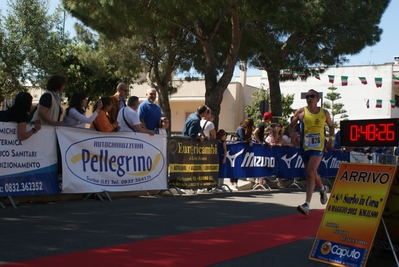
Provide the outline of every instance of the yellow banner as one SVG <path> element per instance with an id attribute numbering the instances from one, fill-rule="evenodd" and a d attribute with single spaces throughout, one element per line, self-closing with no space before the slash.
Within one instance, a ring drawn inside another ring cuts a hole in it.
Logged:
<path id="1" fill-rule="evenodd" d="M 334 185 L 320 226 L 311 252 L 309 258 L 313 260 L 324 262 L 333 263 L 338 266 L 362 266 L 365 264 L 377 230 L 394 176 L 396 166 L 390 165 L 386 165 L 342 163 L 336 177 Z"/>

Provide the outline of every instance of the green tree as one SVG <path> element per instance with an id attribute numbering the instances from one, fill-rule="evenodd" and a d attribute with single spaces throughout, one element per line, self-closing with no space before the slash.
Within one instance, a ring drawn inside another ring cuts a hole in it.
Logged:
<path id="1" fill-rule="evenodd" d="M 0 26 L 0 94 L 1 98 L 8 97 L 12 94 L 22 90 L 26 90 L 26 86 L 29 82 L 34 85 L 40 84 L 43 77 L 50 73 L 58 72 L 62 69 L 60 60 L 63 46 L 63 35 L 60 34 L 60 14 L 56 12 L 54 15 L 48 15 L 48 1 L 44 0 L 17 0 L 13 1 L 8 1 L 8 12 L 6 16 L 1 15 Z"/>
<path id="2" fill-rule="evenodd" d="M 262 88 L 252 94 L 252 101 L 251 105 L 245 105 L 244 109 L 248 117 L 254 120 L 255 126 L 261 119 L 263 114 L 261 114 L 260 110 L 260 106 L 262 101 L 267 101 L 268 104 L 270 104 L 270 100 L 269 89 L 265 90 Z M 293 113 L 295 111 L 292 106 L 294 99 L 294 94 L 288 94 L 286 95 L 282 94 L 281 102 L 282 102 L 283 111 L 282 116 L 278 118 L 278 122 L 282 123 L 286 127 L 290 121 L 290 117 Z M 273 110 L 272 113 L 273 115 Z"/>
<path id="3" fill-rule="evenodd" d="M 77 35 L 72 42 L 71 40 L 66 47 L 66 59 L 63 63 L 68 80 L 68 85 L 64 92 L 67 98 L 77 91 L 83 91 L 89 96 L 89 100 L 97 99 L 102 96 L 107 95 L 111 95 L 115 93 L 116 87 L 119 82 L 130 82 L 137 72 L 138 53 L 135 53 L 131 48 L 132 44 L 128 41 L 120 42 L 111 42 L 102 36 L 94 34 L 80 25 L 75 25 Z"/>
<path id="4" fill-rule="evenodd" d="M 288 125 L 290 122 L 290 117 L 294 114 L 295 110 L 292 107 L 294 100 L 294 98 L 295 94 L 288 94 L 286 95 L 282 94 L 281 102 L 282 104 L 282 118 L 280 121 L 284 126 L 288 126 Z"/>
<path id="5" fill-rule="evenodd" d="M 347 112 L 344 108 L 343 110 L 344 104 L 335 102 L 340 99 L 341 99 L 340 93 L 334 92 L 339 88 L 332 86 L 327 88 L 332 92 L 327 93 L 325 97 L 325 99 L 330 100 L 328 101 L 324 101 L 323 106 L 325 109 L 329 110 L 331 117 L 332 120 L 336 129 L 339 129 L 339 125 L 335 118 L 338 114 L 340 120 L 347 120 L 348 116 L 346 113 Z"/>
<path id="6" fill-rule="evenodd" d="M 282 115 L 280 81 L 286 79 L 280 70 L 289 69 L 292 74 L 299 70 L 307 76 L 326 67 L 342 64 L 346 61 L 345 55 L 350 55 L 358 53 L 366 46 L 371 46 L 379 41 L 382 31 L 378 26 L 382 15 L 389 4 L 390 0 L 375 1 L 353 0 L 327 0 L 323 1 L 313 0 L 304 1 L 282 0 L 276 5 L 269 4 L 268 8 L 262 7 L 263 2 L 254 2 L 253 8 L 258 12 L 250 12 L 253 18 L 245 24 L 242 48 L 240 52 L 240 57 L 249 58 L 252 65 L 256 67 L 262 67 L 267 73 L 270 87 L 271 107 L 275 115 Z M 294 74 L 288 79 L 297 78 Z"/>
<path id="7" fill-rule="evenodd" d="M 63 0 L 64 7 L 89 27 L 104 34 L 110 39 L 117 40 L 122 37 L 135 39 L 142 44 L 143 48 L 142 54 L 144 61 L 151 62 L 152 83 L 158 92 L 160 105 L 168 107 L 168 95 L 172 89 L 171 80 L 174 71 L 186 71 L 193 68 L 205 76 L 205 102 L 212 110 L 215 116 L 214 125 L 218 128 L 218 117 L 223 94 L 232 78 L 235 65 L 237 61 L 241 38 L 241 31 L 239 17 L 240 6 L 233 0 L 209 1 L 197 1 L 193 9 L 193 2 L 180 0 L 151 2 L 134 0 L 105 1 L 89 0 L 85 1 L 73 0 Z M 159 70 L 162 75 L 156 75 Z"/>
<path id="8" fill-rule="evenodd" d="M 261 119 L 263 114 L 261 114 L 260 110 L 260 106 L 262 101 L 267 101 L 268 104 L 270 100 L 268 90 L 263 90 L 265 89 L 261 88 L 260 89 L 252 94 L 252 101 L 251 105 L 247 105 L 243 108 L 249 118 L 251 118 L 254 120 L 254 124 L 257 125 Z"/>

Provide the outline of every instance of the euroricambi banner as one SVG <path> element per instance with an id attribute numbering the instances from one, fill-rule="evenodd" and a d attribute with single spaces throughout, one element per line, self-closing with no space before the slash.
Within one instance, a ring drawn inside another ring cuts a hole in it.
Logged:
<path id="1" fill-rule="evenodd" d="M 11 196 L 37 195 L 42 194 L 54 194 L 60 192 L 58 184 L 57 171 L 56 136 L 54 127 L 42 126 L 41 130 L 34 134 L 29 138 L 23 141 L 19 141 L 17 137 L 17 123 L 1 122 L 0 127 L 0 196 L 10 195 Z"/>
<path id="2" fill-rule="evenodd" d="M 56 131 L 59 143 L 61 149 L 63 174 L 62 193 L 92 193 L 106 191 L 112 192 L 146 190 L 162 190 L 167 189 L 167 164 L 166 153 L 167 139 L 165 136 L 157 135 L 152 136 L 145 134 L 130 132 L 102 133 L 86 129 L 67 127 L 58 127 Z"/>
<path id="3" fill-rule="evenodd" d="M 217 140 L 207 140 L 200 142 L 191 138 L 174 136 L 169 139 L 169 169 L 170 175 L 168 184 L 174 186 L 185 189 L 186 188 L 204 188 L 217 186 L 219 170 L 219 164 L 218 145 Z"/>
<path id="4" fill-rule="evenodd" d="M 356 267 L 365 265 L 379 224 L 383 213 L 385 204 L 387 200 L 389 191 L 393 180 L 396 166 L 388 165 L 342 163 L 337 174 L 333 188 L 321 223 L 309 257 L 310 259 L 326 263 L 332 263 L 337 266 L 349 266 Z"/>

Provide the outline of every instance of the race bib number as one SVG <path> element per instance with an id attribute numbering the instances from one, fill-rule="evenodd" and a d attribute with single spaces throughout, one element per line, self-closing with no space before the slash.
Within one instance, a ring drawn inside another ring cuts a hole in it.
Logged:
<path id="1" fill-rule="evenodd" d="M 321 144 L 321 138 L 320 133 L 315 133 L 311 134 L 306 134 L 305 139 L 305 147 L 309 149 L 312 149 L 319 148 Z"/>

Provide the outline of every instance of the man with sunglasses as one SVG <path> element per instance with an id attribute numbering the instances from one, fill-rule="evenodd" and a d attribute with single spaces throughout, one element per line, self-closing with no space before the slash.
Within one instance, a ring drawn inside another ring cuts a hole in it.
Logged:
<path id="1" fill-rule="evenodd" d="M 120 109 L 124 108 L 126 105 L 125 99 L 128 94 L 129 90 L 128 84 L 124 83 L 119 83 L 117 86 L 117 91 L 114 95 L 110 96 L 112 105 L 112 107 L 108 114 L 111 124 L 113 124 L 117 121 L 117 117 Z"/>
<path id="2" fill-rule="evenodd" d="M 305 215 L 309 215 L 310 202 L 316 184 L 320 189 L 320 200 L 322 204 L 326 204 L 328 199 L 325 188 L 317 172 L 318 167 L 323 157 L 326 146 L 324 127 L 325 123 L 327 123 L 329 130 L 329 140 L 326 147 L 333 148 L 334 133 L 335 129 L 329 112 L 321 107 L 318 107 L 317 104 L 320 100 L 318 92 L 314 89 L 310 89 L 307 94 L 306 97 L 307 106 L 296 110 L 288 129 L 291 136 L 296 135 L 295 128 L 298 121 L 300 121 L 300 152 L 305 166 L 307 182 L 306 193 L 306 200 L 304 204 L 298 206 L 297 210 Z"/>

